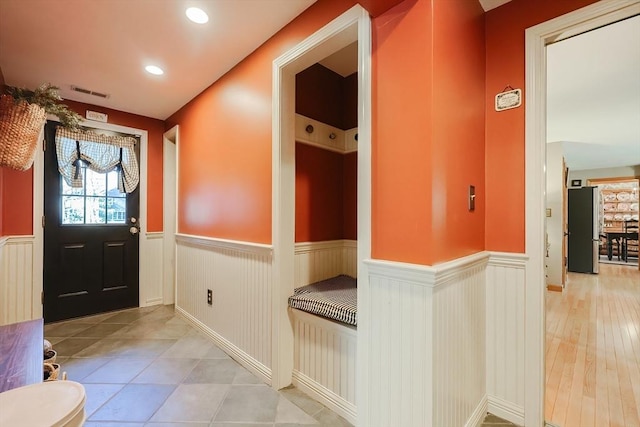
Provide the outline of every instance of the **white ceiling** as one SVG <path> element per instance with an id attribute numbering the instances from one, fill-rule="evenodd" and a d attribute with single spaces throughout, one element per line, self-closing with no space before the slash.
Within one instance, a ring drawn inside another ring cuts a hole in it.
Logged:
<path id="1" fill-rule="evenodd" d="M 547 46 L 548 87 L 547 96 L 547 142 L 562 142 L 567 165 L 570 169 L 577 170 L 640 165 L 640 15 L 632 18 Z"/>
<path id="2" fill-rule="evenodd" d="M 7 85 L 33 88 L 46 81 L 60 87 L 64 98 L 161 119 L 165 119 L 210 85 L 317 0 L 46 0 L 0 0 L 0 65 Z M 203 25 L 194 24 L 185 17 L 185 9 L 196 5 L 208 13 L 210 21 Z M 107 100 L 70 91 L 71 85 L 111 95 Z M 165 70 L 164 76 L 152 76 L 144 71 L 144 66 L 152 62 Z"/>

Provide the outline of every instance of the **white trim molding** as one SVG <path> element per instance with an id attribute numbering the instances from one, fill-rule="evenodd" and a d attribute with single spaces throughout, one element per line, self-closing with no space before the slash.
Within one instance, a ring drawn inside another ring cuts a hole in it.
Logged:
<path id="1" fill-rule="evenodd" d="M 485 294 L 486 268 L 490 254 L 481 252 L 433 266 L 427 266 L 376 260 L 365 260 L 369 276 L 369 293 L 367 301 L 358 300 L 358 338 L 360 338 L 360 309 L 365 302 L 367 311 L 371 313 L 370 336 L 367 341 L 358 340 L 358 352 L 365 351 L 369 354 L 368 379 L 369 392 L 366 407 L 369 413 L 361 415 L 362 407 L 358 403 L 358 420 L 366 418 L 370 427 L 397 425 L 412 427 L 456 425 L 476 425 L 487 405 L 485 372 L 486 360 L 486 311 Z"/>
<path id="2" fill-rule="evenodd" d="M 357 151 L 357 128 L 347 130 L 343 130 L 338 128 L 299 114 L 295 114 L 296 125 L 295 132 L 296 142 L 314 146 L 338 153 L 345 154 Z M 307 131 L 307 126 L 312 126 L 312 132 Z"/>
<path id="3" fill-rule="evenodd" d="M 176 241 L 184 245 L 189 245 L 199 247 L 215 249 L 224 249 L 263 255 L 271 255 L 273 251 L 273 247 L 270 245 L 241 241 L 223 239 L 191 235 L 180 233 L 176 233 Z"/>
<path id="4" fill-rule="evenodd" d="M 295 75 L 322 59 L 358 40 L 358 224 L 358 255 L 359 299 L 368 286 L 368 277 L 362 275 L 364 265 L 363 260 L 370 257 L 371 211 L 371 25 L 369 13 L 357 4 L 273 61 L 272 110 L 272 225 L 273 247 L 273 282 L 275 286 L 271 295 L 272 331 L 273 388 L 279 389 L 291 384 L 293 369 L 293 333 L 288 315 L 287 299 L 293 293 L 295 277 L 295 252 L 294 248 L 295 204 Z M 359 379 L 357 397 L 366 399 L 368 380 L 362 371 L 358 375 Z M 368 425 L 368 420 L 358 419 L 358 425 Z M 359 353 L 357 357 L 366 359 L 368 355 Z"/>
<path id="5" fill-rule="evenodd" d="M 544 424 L 545 355 L 545 308 L 544 293 L 546 288 L 544 266 L 545 220 L 545 201 L 546 121 L 547 87 L 546 45 L 635 15 L 640 14 L 640 2 L 636 0 L 623 1 L 615 0 L 603 0 L 527 29 L 525 33 L 525 212 L 525 249 L 528 256 L 526 271 L 525 302 L 525 391 L 525 426 L 539 426 Z"/>
<path id="6" fill-rule="evenodd" d="M 232 358 L 245 367 L 267 384 L 271 384 L 271 369 L 258 361 L 253 357 L 206 325 L 181 307 L 176 307 L 176 312 L 195 327 L 210 338 L 219 347 Z"/>

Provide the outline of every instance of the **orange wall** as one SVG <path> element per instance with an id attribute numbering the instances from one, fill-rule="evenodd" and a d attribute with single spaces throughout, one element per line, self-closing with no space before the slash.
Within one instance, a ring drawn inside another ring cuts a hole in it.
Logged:
<path id="1" fill-rule="evenodd" d="M 487 250 L 511 252 L 525 252 L 525 109 L 522 107 L 501 112 L 494 112 L 494 97 L 508 85 L 525 90 L 525 52 L 524 37 L 525 29 L 593 3 L 594 0 L 514 0 L 485 14 L 486 32 L 486 151 L 485 155 L 486 169 L 486 232 L 485 245 Z"/>
<path id="2" fill-rule="evenodd" d="M 25 171 L 18 171 L 8 168 L 3 168 L 3 189 L 2 193 L 3 201 L 2 205 L 3 211 L 3 225 L 2 229 L 3 235 L 31 235 L 33 227 L 33 201 L 32 197 L 33 179 L 32 169 Z"/>
<path id="3" fill-rule="evenodd" d="M 483 11 L 478 3 L 465 0 L 407 0 L 374 21 L 374 99 L 373 122 L 373 254 L 375 258 L 424 264 L 432 264 L 484 250 L 484 164 L 484 28 Z M 478 196 L 475 213 L 467 211 L 467 193 L 469 185 L 475 185 Z"/>
<path id="4" fill-rule="evenodd" d="M 180 125 L 179 205 L 178 210 L 179 219 L 178 230 L 182 233 L 262 243 L 271 243 L 271 168 L 272 66 L 273 60 L 352 6 L 354 0 L 321 0 L 313 5 L 224 76 L 167 120 L 166 129 L 176 124 Z"/>
<path id="5" fill-rule="evenodd" d="M 296 143 L 295 158 L 296 163 L 295 232 L 295 242 L 312 242 L 343 239 L 344 209 L 344 190 L 343 177 L 344 173 L 343 154 L 300 143 Z"/>
<path id="6" fill-rule="evenodd" d="M 301 143 L 296 143 L 296 155 L 295 242 L 313 242 L 342 239 L 357 240 L 357 153 L 342 154 Z"/>
<path id="7" fill-rule="evenodd" d="M 483 159 L 485 154 L 484 103 L 485 89 L 484 12 L 479 3 L 466 0 L 433 1 L 433 89 L 432 112 L 433 116 L 432 147 L 432 238 L 431 243 L 437 249 L 432 259 L 433 263 L 457 258 L 484 250 L 485 197 L 485 167 Z M 469 185 L 475 186 L 476 194 L 475 210 L 471 213 L 468 208 Z"/>

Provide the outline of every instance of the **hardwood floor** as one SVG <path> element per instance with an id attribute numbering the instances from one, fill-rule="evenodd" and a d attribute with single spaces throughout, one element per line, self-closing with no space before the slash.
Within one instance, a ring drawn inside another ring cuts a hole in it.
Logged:
<path id="1" fill-rule="evenodd" d="M 636 267 L 600 264 L 600 275 L 569 273 L 566 287 L 562 293 L 546 291 L 546 375 L 545 420 L 560 427 L 627 427 L 640 426 L 640 272 Z"/>

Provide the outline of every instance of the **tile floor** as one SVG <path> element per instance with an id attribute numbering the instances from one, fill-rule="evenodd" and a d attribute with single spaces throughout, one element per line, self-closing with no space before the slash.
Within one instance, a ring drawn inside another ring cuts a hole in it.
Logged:
<path id="1" fill-rule="evenodd" d="M 87 419 L 85 427 L 298 427 L 304 426 L 343 427 L 352 425 L 330 410 L 293 387 L 276 392 L 224 353 L 207 337 L 192 327 L 175 313 L 172 306 L 155 306 L 104 314 L 45 325 L 45 335 L 58 353 L 57 360 L 70 379 L 84 384 L 87 395 L 85 408 Z M 489 414 L 483 426 L 514 426 Z"/>

